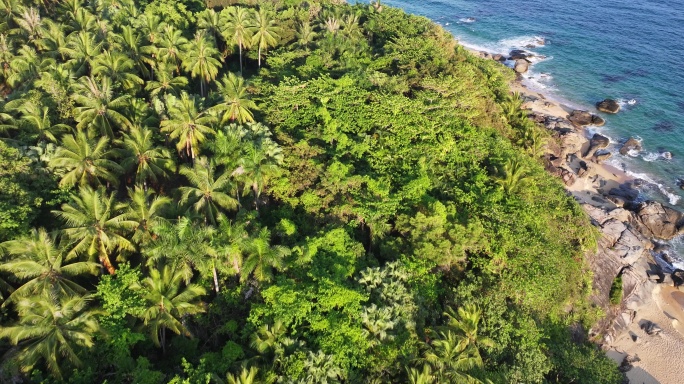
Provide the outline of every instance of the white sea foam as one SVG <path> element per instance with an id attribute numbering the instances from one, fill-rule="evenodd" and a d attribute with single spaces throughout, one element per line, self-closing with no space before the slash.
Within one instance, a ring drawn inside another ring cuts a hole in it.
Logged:
<path id="1" fill-rule="evenodd" d="M 459 22 L 464 23 L 473 23 L 477 20 L 475 18 L 471 17 L 464 17 L 466 18 L 461 18 L 460 17 Z"/>
<path id="2" fill-rule="evenodd" d="M 645 181 L 648 184 L 656 187 L 660 193 L 667 197 L 669 204 L 675 205 L 680 201 L 681 197 L 674 193 L 669 191 L 666 186 L 653 179 L 650 175 L 643 173 L 639 173 L 627 170 L 626 173 L 631 176 Z"/>
<path id="3" fill-rule="evenodd" d="M 638 157 L 640 153 L 640 151 L 635 149 L 632 149 L 627 152 L 627 154 L 628 156 L 633 157 Z"/>
<path id="4" fill-rule="evenodd" d="M 652 162 L 657 160 L 661 158 L 661 154 L 657 153 L 649 152 L 642 156 L 644 161 L 648 162 Z"/>

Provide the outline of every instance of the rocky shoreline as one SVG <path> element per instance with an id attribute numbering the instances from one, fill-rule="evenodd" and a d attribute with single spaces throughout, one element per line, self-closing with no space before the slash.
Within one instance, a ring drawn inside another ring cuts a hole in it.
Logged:
<path id="1" fill-rule="evenodd" d="M 675 268 L 669 256 L 670 249 L 664 242 L 684 234 L 684 213 L 656 201 L 640 201 L 638 188 L 645 182 L 603 163 L 613 155 L 605 149 L 611 144 L 609 138 L 597 133 L 588 138 L 586 126 L 600 127 L 606 123 L 603 118 L 588 111 L 576 110 L 552 101 L 544 95 L 527 88 L 524 84 L 524 75 L 533 63 L 534 55 L 524 50 L 513 50 L 507 55 L 476 51 L 470 51 L 478 57 L 508 63 L 518 78 L 511 85 L 511 91 L 520 95 L 529 118 L 547 129 L 551 137 L 544 155 L 545 169 L 562 180 L 568 192 L 576 199 L 600 233 L 595 251 L 586 256 L 593 275 L 593 303 L 604 311 L 605 317 L 590 330 L 590 335 L 621 367 L 630 383 L 679 383 L 684 366 L 684 304 L 684 272 Z M 606 99 L 596 103 L 596 110 L 608 114 L 616 114 L 621 108 L 614 100 Z M 612 285 L 619 276 L 622 282 L 622 299 L 619 305 L 612 304 L 610 298 Z M 641 142 L 631 137 L 620 148 L 619 152 L 624 155 L 633 150 L 641 150 Z"/>
<path id="2" fill-rule="evenodd" d="M 587 256 L 593 275 L 594 294 L 591 300 L 607 314 L 603 320 L 593 327 L 589 334 L 619 363 L 632 383 L 676 383 L 680 369 L 679 365 L 647 364 L 653 361 L 668 361 L 667 348 L 650 348 L 646 353 L 639 348 L 639 338 L 633 330 L 642 329 L 643 343 L 654 345 L 653 337 L 662 340 L 667 332 L 671 333 L 667 343 L 678 343 L 677 351 L 684 351 L 684 335 L 679 323 L 684 320 L 684 303 L 663 316 L 654 296 L 661 293 L 661 285 L 677 293 L 684 282 L 684 271 L 676 270 L 669 261 L 668 247 L 662 243 L 684 234 L 684 213 L 654 201 L 639 201 L 638 187 L 643 181 L 631 178 L 627 174 L 602 163 L 612 155 L 604 149 L 609 146 L 609 139 L 597 133 L 587 138 L 584 127 L 589 125 L 598 126 L 603 125 L 603 119 L 587 111 L 572 110 L 549 102 L 543 95 L 530 91 L 519 80 L 511 87 L 525 99 L 523 107 L 529 110 L 529 118 L 546 127 L 551 135 L 544 158 L 546 170 L 561 179 L 568 190 L 580 204 L 600 233 L 597 250 Z M 622 302 L 617 306 L 610 303 L 611 286 L 618 276 L 622 279 Z M 621 148 L 622 153 L 636 148 L 639 143 L 631 138 Z M 682 312 L 682 321 L 675 315 L 676 311 Z M 622 343 L 627 335 L 627 345 Z"/>

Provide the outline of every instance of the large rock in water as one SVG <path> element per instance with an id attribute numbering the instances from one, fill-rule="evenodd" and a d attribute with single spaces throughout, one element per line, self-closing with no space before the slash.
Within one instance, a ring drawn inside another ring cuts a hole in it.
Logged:
<path id="1" fill-rule="evenodd" d="M 509 54 L 509 60 L 513 60 L 517 61 L 518 60 L 527 59 L 534 56 L 534 55 L 527 52 L 523 50 L 517 49 L 513 49 Z"/>
<path id="2" fill-rule="evenodd" d="M 594 115 L 587 111 L 575 110 L 566 118 L 574 124 L 580 126 L 585 126 L 592 125 L 601 126 L 605 124 L 605 120 L 598 116 Z"/>
<path id="3" fill-rule="evenodd" d="M 598 150 L 606 148 L 610 142 L 608 138 L 597 133 L 596 132 L 590 140 L 590 144 L 588 149 L 584 156 L 585 158 L 589 158 L 593 156 L 596 152 Z"/>
<path id="4" fill-rule="evenodd" d="M 596 104 L 597 105 L 597 109 L 602 112 L 606 113 L 615 114 L 619 112 L 621 107 L 620 106 L 617 101 L 616 101 L 612 99 L 606 99 Z"/>
<path id="5" fill-rule="evenodd" d="M 522 74 L 527 72 L 529 68 L 529 64 L 530 64 L 527 60 L 523 59 L 518 59 L 520 60 L 516 60 L 514 68 L 515 72 Z"/>
<path id="6" fill-rule="evenodd" d="M 631 150 L 641 151 L 642 149 L 641 143 L 631 136 L 623 145 L 620 150 L 619 153 L 624 156 L 628 154 Z"/>
<path id="7" fill-rule="evenodd" d="M 678 211 L 674 209 L 664 206 L 660 203 L 653 201 L 649 201 L 639 204 L 631 221 L 634 226 L 638 228 L 641 232 L 647 236 L 665 240 L 670 240 L 679 234 L 684 222 L 684 213 Z"/>

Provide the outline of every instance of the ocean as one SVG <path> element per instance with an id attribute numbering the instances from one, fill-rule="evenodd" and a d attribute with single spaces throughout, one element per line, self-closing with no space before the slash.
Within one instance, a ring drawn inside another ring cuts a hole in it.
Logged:
<path id="1" fill-rule="evenodd" d="M 606 119 L 606 126 L 589 128 L 590 132 L 598 132 L 610 138 L 613 157 L 608 163 L 647 182 L 640 190 L 643 199 L 654 199 L 684 210 L 684 191 L 679 186 L 679 180 L 684 178 L 684 67 L 681 63 L 684 58 L 684 0 L 615 0 L 598 2 L 591 0 L 434 0 L 424 1 L 402 0 L 384 0 L 384 4 L 401 8 L 410 13 L 426 16 L 451 32 L 466 47 L 504 54 L 515 48 L 524 48 L 542 38 L 546 44 L 528 50 L 543 58 L 537 61 L 526 75 L 526 85 L 566 105 L 595 112 L 595 103 L 606 98 L 618 99 L 623 109 L 616 115 L 599 114 Z M 633 136 L 642 142 L 643 150 L 623 156 L 618 153 L 621 143 Z M 674 239 L 673 244 L 680 259 L 684 260 L 684 239 Z M 673 155 L 670 159 L 663 156 L 666 151 Z"/>

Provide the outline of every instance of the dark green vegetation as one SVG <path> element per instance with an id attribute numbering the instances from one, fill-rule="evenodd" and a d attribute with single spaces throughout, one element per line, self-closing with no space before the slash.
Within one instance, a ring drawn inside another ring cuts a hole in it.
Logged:
<path id="1" fill-rule="evenodd" d="M 594 241 L 586 216 L 539 164 L 545 134 L 524 117 L 517 98 L 506 90 L 513 74 L 498 64 L 474 58 L 455 43 L 450 35 L 428 21 L 379 4 L 354 6 L 295 0 L 246 4 L 213 10 L 196 1 L 91 1 L 36 2 L 3 0 L 0 15 L 0 78 L 5 99 L 0 106 L 0 227 L 2 312 L 0 381 L 146 383 L 394 383 L 537 382 L 616 383 L 621 379 L 615 366 L 581 335 L 597 314 L 587 303 L 591 280 L 581 255 Z"/>

